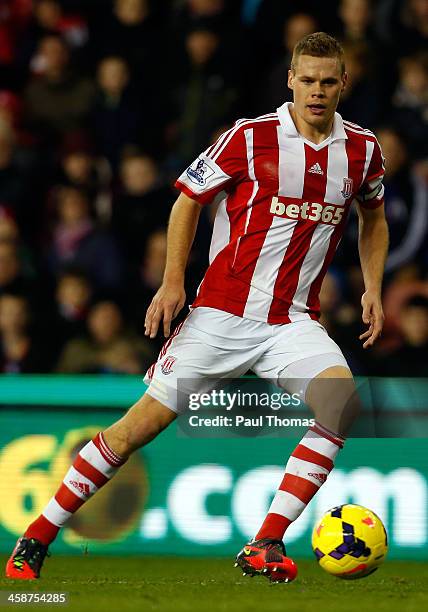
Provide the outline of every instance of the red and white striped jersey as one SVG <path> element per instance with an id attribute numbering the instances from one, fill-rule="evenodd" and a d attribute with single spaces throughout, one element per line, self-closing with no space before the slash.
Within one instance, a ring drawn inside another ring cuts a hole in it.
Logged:
<path id="1" fill-rule="evenodd" d="M 275 112 L 253 119 L 241 119 L 186 169 L 176 182 L 176 187 L 201 204 L 208 204 L 221 193 L 222 197 L 216 216 L 210 250 L 210 263 L 192 307 L 205 306 L 220 309 L 242 317 L 275 324 L 319 317 L 319 293 L 322 281 L 339 243 L 352 202 L 356 198 L 363 207 L 374 208 L 383 204 L 382 178 L 384 170 L 382 154 L 374 133 L 344 120 L 336 112 L 331 136 L 318 145 L 301 136 L 294 125 L 287 102 Z"/>

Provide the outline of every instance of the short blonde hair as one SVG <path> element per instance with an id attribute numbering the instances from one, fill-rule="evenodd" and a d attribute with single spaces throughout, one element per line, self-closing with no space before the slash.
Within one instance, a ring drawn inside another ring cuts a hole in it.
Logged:
<path id="1" fill-rule="evenodd" d="M 303 38 L 295 45 L 291 62 L 291 69 L 294 73 L 299 55 L 307 55 L 315 57 L 325 57 L 332 58 L 337 57 L 341 65 L 342 75 L 345 71 L 344 51 L 341 44 L 333 37 L 324 32 L 316 32 L 308 35 Z"/>

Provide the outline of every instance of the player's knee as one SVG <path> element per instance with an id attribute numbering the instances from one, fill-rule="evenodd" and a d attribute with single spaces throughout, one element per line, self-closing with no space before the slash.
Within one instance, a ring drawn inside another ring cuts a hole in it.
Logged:
<path id="1" fill-rule="evenodd" d="M 337 396 L 333 395 L 331 403 L 322 413 L 322 418 L 325 418 L 324 414 L 328 413 L 328 417 L 331 423 L 336 424 L 335 430 L 342 435 L 347 435 L 356 420 L 360 414 L 361 410 L 361 402 L 357 390 L 354 385 L 350 386 L 339 385 Z"/>
<path id="2" fill-rule="evenodd" d="M 313 411 L 317 420 L 326 427 L 342 435 L 346 435 L 360 413 L 361 409 L 361 403 L 351 372 L 346 368 L 340 366 L 336 366 L 323 372 L 318 376 L 313 379 L 309 385 L 306 397 L 307 403 Z"/>

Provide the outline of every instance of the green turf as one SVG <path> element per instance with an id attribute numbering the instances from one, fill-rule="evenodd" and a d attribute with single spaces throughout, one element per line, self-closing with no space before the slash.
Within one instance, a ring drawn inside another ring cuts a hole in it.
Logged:
<path id="1" fill-rule="evenodd" d="M 124 612 L 130 610 L 182 611 L 199 610 L 206 612 L 275 611 L 307 612 L 315 610 L 334 612 L 370 612 L 391 611 L 410 612 L 428 609 L 428 563 L 387 561 L 376 573 L 364 579 L 353 581 L 343 581 L 325 574 L 313 560 L 298 561 L 299 575 L 295 582 L 288 584 L 271 584 L 263 577 L 243 577 L 230 560 L 205 558 L 199 559 L 160 557 L 99 557 L 88 555 L 80 557 L 54 557 L 47 559 L 42 578 L 36 582 L 27 583 L 0 579 L 0 590 L 27 591 L 67 591 L 70 603 L 67 607 L 39 605 L 38 609 L 48 607 L 83 612 L 101 610 Z M 19 608 L 36 609 L 34 605 Z"/>

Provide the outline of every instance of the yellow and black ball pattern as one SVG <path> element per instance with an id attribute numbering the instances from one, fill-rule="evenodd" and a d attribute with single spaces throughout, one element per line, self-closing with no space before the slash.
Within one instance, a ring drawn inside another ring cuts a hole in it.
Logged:
<path id="1" fill-rule="evenodd" d="M 387 536 L 385 528 L 379 517 L 373 512 L 365 507 L 353 504 L 347 504 L 330 509 L 315 525 L 312 536 L 312 547 L 319 564 L 327 572 L 341 578 L 348 579 L 362 578 L 374 572 L 384 560 L 388 549 Z"/>

